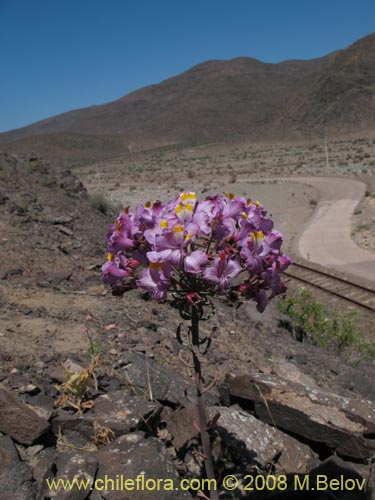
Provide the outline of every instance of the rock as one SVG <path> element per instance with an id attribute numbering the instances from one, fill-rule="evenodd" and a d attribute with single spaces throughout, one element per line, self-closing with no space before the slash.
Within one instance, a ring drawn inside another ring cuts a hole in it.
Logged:
<path id="1" fill-rule="evenodd" d="M 23 274 L 23 269 L 19 268 L 13 268 L 15 269 L 11 269 L 5 270 L 0 272 L 0 279 L 6 280 L 13 276 L 19 276 Z"/>
<path id="2" fill-rule="evenodd" d="M 56 286 L 65 281 L 69 280 L 73 273 L 73 271 L 69 270 L 67 271 L 58 271 L 46 273 L 38 280 L 37 284 L 41 287 L 52 285 Z"/>
<path id="3" fill-rule="evenodd" d="M 145 397 L 135 396 L 130 396 L 125 392 L 121 390 L 112 392 L 99 397 L 95 402 L 94 413 L 95 418 L 103 425 L 110 427 L 117 435 L 125 434 L 124 429 L 128 432 L 132 429 L 139 427 L 151 429 L 153 427 L 152 420 L 156 418 L 160 413 L 163 407 L 158 403 L 147 401 Z M 126 427 L 124 427 L 124 420 L 126 423 Z"/>
<path id="4" fill-rule="evenodd" d="M 71 216 L 67 215 L 62 215 L 60 216 L 54 217 L 52 221 L 55 224 L 67 224 L 73 221 L 73 219 Z"/>
<path id="5" fill-rule="evenodd" d="M 302 474 L 298 476 L 294 474 L 288 478 L 288 488 L 283 491 L 267 491 L 261 500 L 302 500 L 306 499 L 311 500 L 371 500 L 373 490 L 368 485 L 366 478 L 362 476 L 352 467 L 338 457 L 332 456 L 310 471 L 309 474 Z M 301 489 L 298 485 L 304 485 Z"/>
<path id="6" fill-rule="evenodd" d="M 61 226 L 58 226 L 59 231 L 64 234 L 68 236 L 73 236 L 74 232 L 70 229 L 64 226 L 60 225 Z"/>
<path id="7" fill-rule="evenodd" d="M 82 372 L 86 369 L 74 361 L 70 358 L 68 358 L 63 362 L 62 366 L 63 368 L 63 372 L 64 370 L 68 371 L 73 374 L 77 374 Z"/>
<path id="8" fill-rule="evenodd" d="M 22 393 L 33 395 L 38 394 L 40 391 L 40 389 L 36 386 L 33 384 L 27 384 L 27 385 L 19 387 L 19 392 Z"/>
<path id="9" fill-rule="evenodd" d="M 9 436 L 0 436 L 0 494 L 2 500 L 36 500 L 36 490 L 32 481 L 32 476 L 30 467 L 27 464 L 20 461 L 18 454 L 13 442 Z"/>
<path id="10" fill-rule="evenodd" d="M 57 489 L 49 489 L 46 481 L 46 487 L 42 490 L 45 496 L 52 499 L 56 498 L 64 500 L 82 500 L 86 499 L 93 484 L 97 469 L 97 461 L 93 453 L 71 452 L 58 454 L 55 463 L 57 470 L 55 481 L 63 480 L 66 481 L 73 481 L 74 479 L 85 482 L 85 488 L 80 488 L 76 487 L 71 489 L 65 490 L 61 487 Z"/>
<path id="11" fill-rule="evenodd" d="M 47 420 L 37 415 L 37 413 L 20 401 L 11 393 L 0 387 L 0 432 L 10 436 L 16 441 L 25 445 L 31 445 L 49 431 L 49 424 Z"/>
<path id="12" fill-rule="evenodd" d="M 45 388 L 43 390 L 35 394 L 26 394 L 24 398 L 26 404 L 32 408 L 39 416 L 49 421 L 52 416 L 54 412 L 53 399 L 50 395 L 48 395 L 44 392 Z M 49 389 L 47 386 L 47 390 Z"/>
<path id="13" fill-rule="evenodd" d="M 4 468 L 10 466 L 19 459 L 18 453 L 16 448 L 12 440 L 9 436 L 0 436 L 0 455 L 1 453 L 0 467 Z M 3 469 L 0 470 L 3 472 Z"/>
<path id="14" fill-rule="evenodd" d="M 370 493 L 366 478 L 363 477 L 355 468 L 336 456 L 330 457 L 310 472 L 310 476 L 313 480 L 320 476 L 327 477 L 329 482 L 334 479 L 339 480 L 342 478 L 346 481 L 350 480 L 350 482 L 354 481 L 358 484 L 364 484 L 366 488 L 355 488 L 353 492 L 347 491 L 341 491 L 346 495 L 345 498 L 351 498 L 354 500 L 358 500 L 370 498 L 367 494 Z M 338 498 L 342 498 L 339 495 Z"/>
<path id="15" fill-rule="evenodd" d="M 280 361 L 274 363 L 272 367 L 272 374 L 277 375 L 277 376 L 296 383 L 301 383 L 311 388 L 317 388 L 317 385 L 314 379 L 310 376 L 304 373 L 295 365 L 287 361 Z"/>
<path id="16" fill-rule="evenodd" d="M 103 500 L 103 498 L 97 490 L 94 490 L 89 497 L 89 500 Z M 125 498 L 124 500 L 126 500 Z"/>
<path id="17" fill-rule="evenodd" d="M 97 451 L 98 447 L 93 442 L 92 438 L 73 430 L 65 430 L 64 433 L 60 433 L 56 446 L 57 451 L 65 453 L 73 449 L 77 449 L 78 448 L 82 451 L 88 452 Z M 93 430 L 92 435 L 95 434 Z"/>
<path id="18" fill-rule="evenodd" d="M 66 380 L 66 376 L 63 368 L 61 365 L 57 366 L 49 365 L 46 370 L 46 376 L 48 376 L 51 380 L 59 383 L 60 384 L 64 383 Z"/>
<path id="19" fill-rule="evenodd" d="M 96 399 L 93 410 L 82 415 L 74 415 L 61 411 L 57 417 L 52 421 L 52 430 L 57 435 L 60 428 L 63 432 L 66 430 L 75 430 L 89 437 L 94 436 L 93 423 L 96 421 L 103 426 L 109 427 L 114 432 L 117 437 L 139 428 L 146 428 L 150 429 L 154 427 L 153 419 L 157 421 L 162 408 L 160 404 L 152 402 L 146 400 L 144 396 L 134 396 L 125 391 L 121 390 L 112 392 L 101 396 Z"/>
<path id="20" fill-rule="evenodd" d="M 44 449 L 44 445 L 36 445 L 28 447 L 24 447 L 21 445 L 16 445 L 16 447 L 22 460 L 28 462 L 32 460 Z"/>
<path id="21" fill-rule="evenodd" d="M 279 378 L 272 375 L 254 374 L 227 378 L 230 396 L 252 404 L 257 417 L 265 422 L 314 442 L 325 444 L 343 456 L 361 459 L 371 457 L 375 451 L 375 403 L 364 399 L 353 399 L 347 398 Z"/>
<path id="22" fill-rule="evenodd" d="M 46 362 L 45 364 L 43 361 L 36 361 L 34 365 L 35 367 L 38 371 L 42 371 L 46 368 L 47 368 Z"/>
<path id="23" fill-rule="evenodd" d="M 47 484 L 45 479 L 53 479 L 54 475 L 53 470 L 55 470 L 55 463 L 57 454 L 55 448 L 45 448 L 35 457 L 30 460 L 30 464 L 32 468 L 33 476 L 37 484 L 40 498 L 48 497 L 49 493 Z"/>
<path id="24" fill-rule="evenodd" d="M 207 410 L 210 419 L 220 413 L 216 428 L 218 437 L 214 441 L 213 447 L 217 460 L 224 456 L 226 460 L 250 468 L 256 466 L 264 470 L 269 470 L 270 466 L 274 467 L 277 474 L 308 471 L 316 460 L 316 456 L 309 447 L 286 434 L 260 421 L 236 405 L 229 408 L 221 407 L 212 407 Z M 193 426 L 193 422 L 198 422 L 198 417 L 195 408 L 185 408 L 171 414 L 167 424 L 167 429 L 173 437 L 172 443 L 180 453 L 183 448 L 188 449 L 192 443 L 192 439 L 198 438 L 198 432 Z"/>
<path id="25" fill-rule="evenodd" d="M 110 488 L 99 493 L 107 500 L 144 500 L 186 500 L 192 498 L 188 492 L 174 490 L 179 484 L 179 477 L 175 467 L 170 457 L 157 439 L 153 437 L 146 439 L 137 433 L 120 437 L 115 442 L 99 451 L 97 455 L 99 465 L 97 479 L 106 477 L 121 480 L 120 478 L 134 480 L 133 489 L 118 488 L 117 491 Z M 158 488 L 154 487 L 157 480 L 166 481 Z M 147 483 L 152 490 L 145 487 Z M 137 488 L 137 480 L 139 485 Z"/>
<path id="26" fill-rule="evenodd" d="M 120 380 L 119 379 L 114 377 L 110 377 L 106 375 L 102 375 L 104 376 L 98 376 L 98 380 L 99 388 L 105 391 L 106 392 L 110 392 L 120 390 L 121 386 Z"/>
<path id="27" fill-rule="evenodd" d="M 60 173 L 57 180 L 59 187 L 66 191 L 67 194 L 73 196 L 86 193 L 86 189 L 85 188 L 78 178 L 73 175 L 68 169 L 64 172 Z"/>
<path id="28" fill-rule="evenodd" d="M 187 406 L 191 405 L 191 402 L 187 399 L 185 394 L 187 389 L 193 388 L 193 382 L 186 379 L 178 373 L 170 372 L 164 367 L 159 366 L 157 362 L 144 355 L 136 353 L 129 353 L 121 362 L 125 366 L 127 377 L 141 393 L 149 393 L 150 388 L 154 399 L 161 401 L 166 401 Z M 219 403 L 219 396 L 216 392 L 216 388 L 204 394 L 204 400 L 206 405 L 214 405 Z M 195 392 L 192 390 L 190 396 Z"/>

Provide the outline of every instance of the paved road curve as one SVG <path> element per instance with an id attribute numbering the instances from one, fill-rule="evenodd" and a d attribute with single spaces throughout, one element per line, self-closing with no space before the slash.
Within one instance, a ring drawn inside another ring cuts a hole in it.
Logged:
<path id="1" fill-rule="evenodd" d="M 371 282 L 375 283 L 375 255 L 358 247 L 351 238 L 351 218 L 358 203 L 364 195 L 366 187 L 364 183 L 353 179 L 326 177 L 308 177 L 304 178 L 294 178 L 293 180 L 317 187 L 320 193 L 320 198 L 315 212 L 308 226 L 298 240 L 298 251 L 303 258 Z"/>

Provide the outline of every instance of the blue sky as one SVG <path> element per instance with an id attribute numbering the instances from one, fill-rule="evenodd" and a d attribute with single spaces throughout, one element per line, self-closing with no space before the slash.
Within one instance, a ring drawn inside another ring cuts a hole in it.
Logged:
<path id="1" fill-rule="evenodd" d="M 269 62 L 277 62 L 287 59 L 307 59 L 320 56 L 347 46 L 365 35 L 375 31 L 375 0 L 224 0 L 131 0 L 0 0 L 0 131 L 12 129 L 69 110 L 114 100 L 138 88 L 161 81 L 206 60 L 248 56 Z"/>

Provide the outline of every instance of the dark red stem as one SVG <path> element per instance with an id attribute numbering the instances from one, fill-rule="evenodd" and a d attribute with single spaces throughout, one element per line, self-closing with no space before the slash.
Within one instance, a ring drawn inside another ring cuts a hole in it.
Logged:
<path id="1" fill-rule="evenodd" d="M 204 461 L 207 479 L 213 480 L 210 484 L 209 492 L 211 500 L 218 500 L 218 494 L 214 485 L 216 485 L 210 442 L 208 431 L 208 422 L 205 408 L 202 397 L 203 393 L 203 384 L 199 348 L 199 317 L 197 308 L 193 306 L 192 309 L 191 328 L 192 340 L 192 349 L 195 378 L 197 401 L 197 408 L 200 432 L 204 457 Z"/>

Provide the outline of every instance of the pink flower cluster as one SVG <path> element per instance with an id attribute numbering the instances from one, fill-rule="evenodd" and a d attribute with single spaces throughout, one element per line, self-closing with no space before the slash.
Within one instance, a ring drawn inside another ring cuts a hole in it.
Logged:
<path id="1" fill-rule="evenodd" d="M 208 197 L 203 201 L 198 201 L 195 193 L 181 193 L 177 198 L 164 205 L 159 201 L 137 206 L 134 212 L 124 208 L 110 227 L 107 236 L 108 261 L 102 267 L 104 281 L 113 285 L 125 281 L 128 287 L 137 287 L 151 292 L 154 299 L 162 302 L 166 300 L 168 292 L 185 297 L 188 302 L 195 303 L 205 296 L 213 297 L 235 291 L 257 302 L 257 309 L 262 312 L 273 297 L 285 291 L 285 285 L 281 279 L 281 275 L 291 262 L 290 258 L 281 252 L 283 237 L 281 233 L 273 229 L 273 221 L 266 217 L 266 212 L 261 203 L 228 193 L 223 196 L 218 194 Z"/>

